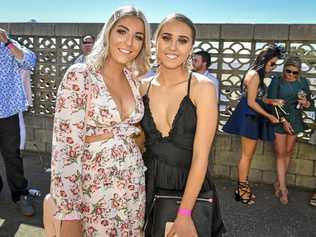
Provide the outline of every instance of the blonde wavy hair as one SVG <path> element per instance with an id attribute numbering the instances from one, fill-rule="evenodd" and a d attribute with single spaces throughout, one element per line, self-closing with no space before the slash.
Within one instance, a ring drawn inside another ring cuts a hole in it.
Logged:
<path id="1" fill-rule="evenodd" d="M 87 64 L 92 67 L 96 70 L 100 70 L 104 64 L 109 52 L 109 40 L 111 31 L 117 22 L 124 17 L 131 16 L 135 16 L 139 18 L 143 22 L 145 31 L 144 34 L 144 40 L 143 44 L 142 49 L 136 58 L 125 66 L 134 74 L 132 75 L 144 75 L 148 71 L 150 64 L 149 60 L 151 55 L 150 32 L 150 27 L 142 11 L 132 6 L 125 6 L 118 9 L 114 12 L 110 18 L 107 23 L 105 23 L 96 40 L 91 53 L 87 57 Z"/>

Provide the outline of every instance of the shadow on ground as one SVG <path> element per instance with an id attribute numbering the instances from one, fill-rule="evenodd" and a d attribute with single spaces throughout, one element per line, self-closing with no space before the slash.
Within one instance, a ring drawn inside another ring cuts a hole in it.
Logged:
<path id="1" fill-rule="evenodd" d="M 262 184 L 253 185 L 253 190 L 257 197 L 256 205 L 247 206 L 233 200 L 233 194 L 235 186 L 235 182 L 225 179 L 215 179 L 218 191 L 227 232 L 223 237 L 316 237 L 316 208 L 307 205 L 311 194 L 310 191 L 294 188 L 289 189 L 290 200 L 288 205 L 283 205 L 273 196 L 272 189 L 272 185 Z M 41 167 L 37 154 L 30 154 L 24 157 L 25 172 L 30 184 L 30 187 L 40 189 L 43 194 L 40 198 L 34 200 L 36 211 L 36 216 L 29 218 L 23 217 L 16 209 L 10 200 L 9 190 L 6 184 L 5 188 L 0 195 L 0 237 L 43 237 L 42 229 L 42 201 L 45 193 L 49 192 L 49 180 L 50 174 L 44 171 Z M 0 172 L 3 178 L 4 171 L 2 157 L 0 158 Z"/>
<path id="2" fill-rule="evenodd" d="M 42 232 L 42 204 L 44 196 L 49 190 L 49 183 L 50 173 L 45 172 L 42 168 L 40 161 L 37 154 L 31 154 L 24 156 L 24 162 L 25 174 L 29 182 L 29 186 L 32 188 L 39 189 L 41 190 L 43 194 L 40 198 L 34 198 L 33 203 L 36 209 L 36 214 L 32 217 L 25 217 L 20 214 L 15 205 L 11 200 L 10 195 L 9 189 L 7 185 L 6 180 L 3 160 L 1 156 L 0 161 L 0 172 L 2 177 L 4 181 L 4 188 L 0 194 L 0 237 L 40 237 L 44 236 Z"/>

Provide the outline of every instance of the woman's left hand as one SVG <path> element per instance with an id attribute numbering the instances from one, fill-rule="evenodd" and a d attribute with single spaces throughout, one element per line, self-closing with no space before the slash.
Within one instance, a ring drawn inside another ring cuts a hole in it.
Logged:
<path id="1" fill-rule="evenodd" d="M 306 97 L 301 98 L 303 99 L 298 99 L 298 103 L 305 108 L 309 107 L 309 102 Z"/>
<path id="2" fill-rule="evenodd" d="M 167 236 L 168 237 L 198 237 L 198 235 L 195 226 L 191 217 L 192 216 L 178 216 L 175 221 L 172 227 Z"/>

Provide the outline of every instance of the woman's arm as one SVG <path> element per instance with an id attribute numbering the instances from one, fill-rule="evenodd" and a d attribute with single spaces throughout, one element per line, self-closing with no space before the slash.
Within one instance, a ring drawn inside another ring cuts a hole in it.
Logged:
<path id="1" fill-rule="evenodd" d="M 305 99 L 299 99 L 298 101 L 304 108 L 308 108 L 312 106 L 313 106 L 313 100 L 311 98 L 311 92 L 309 88 L 309 84 L 306 78 L 301 78 L 301 81 L 302 79 L 304 85 L 303 88 L 303 89 L 306 94 L 306 95 Z"/>
<path id="2" fill-rule="evenodd" d="M 197 123 L 194 141 L 192 161 L 188 178 L 182 202 L 180 208 L 192 209 L 205 179 L 206 174 L 208 165 L 208 160 L 209 154 L 214 137 L 216 133 L 218 117 L 218 103 L 216 93 L 216 89 L 214 85 L 208 81 L 199 81 L 196 86 L 192 88 L 192 98 L 196 106 L 197 116 Z"/>
<path id="3" fill-rule="evenodd" d="M 197 123 L 194 141 L 192 161 L 183 197 L 179 209 L 186 210 L 192 210 L 199 194 L 203 183 L 205 179 L 208 165 L 209 153 L 216 131 L 217 126 L 218 110 L 216 90 L 214 84 L 206 79 L 200 81 L 196 80 L 192 80 L 191 99 L 196 106 L 197 116 Z M 169 233 L 170 234 L 176 233 L 179 236 L 188 236 L 184 234 L 196 232 L 191 216 L 185 216 L 178 214 L 174 225 Z"/>
<path id="4" fill-rule="evenodd" d="M 247 102 L 249 107 L 250 107 L 257 112 L 267 118 L 273 123 L 277 123 L 279 122 L 278 119 L 271 114 L 265 111 L 256 101 L 259 86 L 259 82 L 260 82 L 258 73 L 253 71 L 251 71 L 247 73 L 245 80 L 246 83 L 247 81 Z"/>
<path id="5" fill-rule="evenodd" d="M 76 65 L 68 69 L 58 89 L 55 113 L 53 133 L 52 155 L 51 166 L 52 170 L 51 177 L 51 193 L 57 207 L 55 218 L 62 220 L 81 220 L 81 192 L 82 194 L 81 177 L 82 167 L 81 160 L 83 152 L 85 129 L 84 121 L 86 98 L 84 73 L 81 72 L 80 66 Z"/>

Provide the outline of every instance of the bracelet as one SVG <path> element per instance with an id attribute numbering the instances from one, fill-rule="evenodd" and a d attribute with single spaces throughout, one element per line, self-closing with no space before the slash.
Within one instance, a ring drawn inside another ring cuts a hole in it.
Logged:
<path id="1" fill-rule="evenodd" d="M 11 43 L 6 47 L 10 49 L 14 47 L 14 45 L 15 44 Z"/>
<path id="2" fill-rule="evenodd" d="M 177 213 L 179 214 L 177 215 L 184 216 L 191 216 L 192 212 L 191 210 L 183 208 L 179 208 Z"/>

